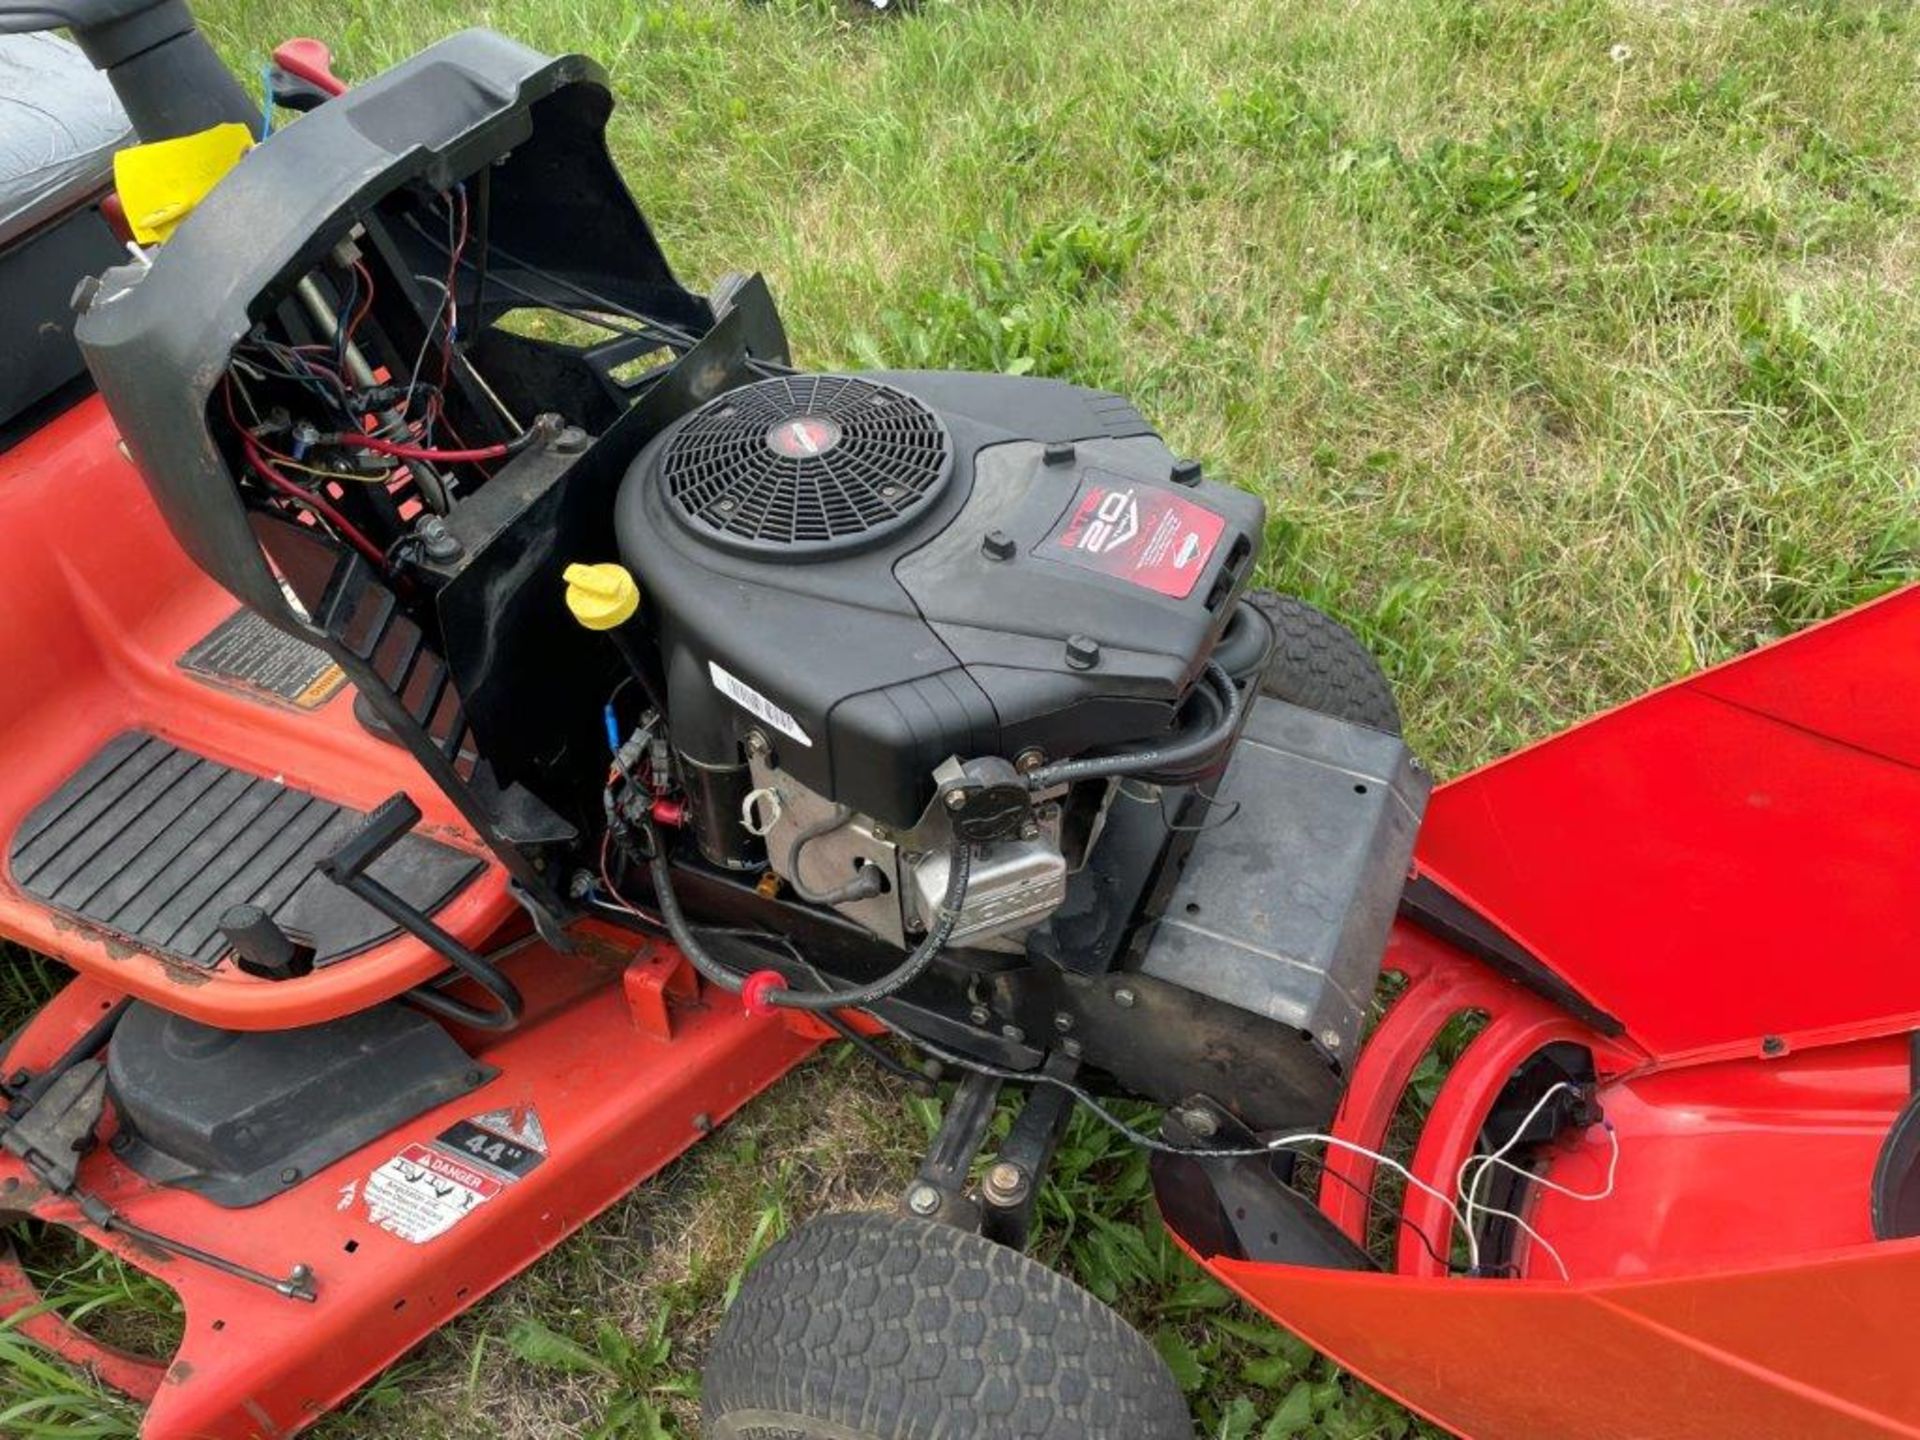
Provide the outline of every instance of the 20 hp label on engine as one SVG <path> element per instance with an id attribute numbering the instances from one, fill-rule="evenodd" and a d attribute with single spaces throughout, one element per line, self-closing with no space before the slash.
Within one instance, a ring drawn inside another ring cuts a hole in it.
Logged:
<path id="1" fill-rule="evenodd" d="M 1174 492 L 1099 471 L 1090 471 L 1071 510 L 1041 548 L 1040 556 L 1090 569 L 1179 600 L 1190 595 L 1207 567 L 1225 527 L 1224 517 Z"/>

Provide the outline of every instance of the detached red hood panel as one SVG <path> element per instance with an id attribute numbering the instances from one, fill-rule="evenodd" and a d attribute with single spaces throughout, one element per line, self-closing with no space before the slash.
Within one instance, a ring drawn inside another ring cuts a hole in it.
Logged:
<path id="1" fill-rule="evenodd" d="M 1646 697 L 1443 787 L 1433 798 L 1419 850 L 1420 868 L 1494 919 L 1659 1057 L 1757 1049 L 1771 1037 L 1789 1045 L 1920 1027 L 1920 585 Z"/>

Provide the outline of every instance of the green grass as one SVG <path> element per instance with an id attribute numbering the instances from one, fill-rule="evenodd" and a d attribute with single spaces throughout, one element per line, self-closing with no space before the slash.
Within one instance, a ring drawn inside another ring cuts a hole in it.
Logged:
<path id="1" fill-rule="evenodd" d="M 907 21 L 856 24 L 826 1 L 364 5 L 217 0 L 202 7 L 211 32 L 248 75 L 270 42 L 301 31 L 331 36 L 343 74 L 363 77 L 463 23 L 488 23 L 540 48 L 597 54 L 613 72 L 616 154 L 683 278 L 699 286 L 736 267 L 768 272 L 804 365 L 975 365 L 1075 379 L 1127 391 L 1175 445 L 1270 500 L 1266 579 L 1335 609 L 1378 649 L 1398 685 L 1412 740 L 1444 772 L 1458 771 L 1648 687 L 1863 600 L 1916 573 L 1920 423 L 1920 118 L 1912 78 L 1920 25 L 1906 7 L 1653 0 L 1216 0 L 929 0 Z M 897 1194 L 933 1116 L 856 1061 L 817 1063 L 372 1387 L 324 1436 L 689 1434 L 691 1381 L 724 1299 L 750 1256 L 806 1214 Z M 1198 1278 L 1159 1234 L 1138 1157 L 1078 1125 L 1045 1198 L 1040 1248 L 1154 1334 L 1212 1436 L 1401 1436 L 1419 1427 Z M 46 1371 L 7 1370 L 0 1395 L 53 1394 Z"/>

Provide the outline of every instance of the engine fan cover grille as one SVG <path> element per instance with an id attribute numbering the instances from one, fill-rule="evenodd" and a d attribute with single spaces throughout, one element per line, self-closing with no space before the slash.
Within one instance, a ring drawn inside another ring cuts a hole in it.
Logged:
<path id="1" fill-rule="evenodd" d="M 795 558 L 857 551 L 909 523 L 938 497 L 951 477 L 953 445 L 945 424 L 925 403 L 891 386 L 853 376 L 787 375 L 740 387 L 710 401 L 679 428 L 662 459 L 662 484 L 671 508 L 695 533 L 728 549 Z"/>

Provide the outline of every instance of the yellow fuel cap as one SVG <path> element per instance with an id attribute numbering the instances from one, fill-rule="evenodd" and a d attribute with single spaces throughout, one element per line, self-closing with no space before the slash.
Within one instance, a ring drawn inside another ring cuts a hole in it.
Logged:
<path id="1" fill-rule="evenodd" d="M 195 134 L 131 147 L 117 152 L 114 158 L 115 183 L 132 234 L 142 245 L 163 241 L 234 166 L 254 142 L 247 126 L 228 122 Z"/>
<path id="2" fill-rule="evenodd" d="M 589 564 L 574 563 L 566 567 L 563 577 L 567 585 L 566 600 L 569 611 L 582 626 L 595 631 L 609 630 L 623 624 L 637 612 L 640 602 L 639 588 L 630 573 L 617 563 Z"/>

